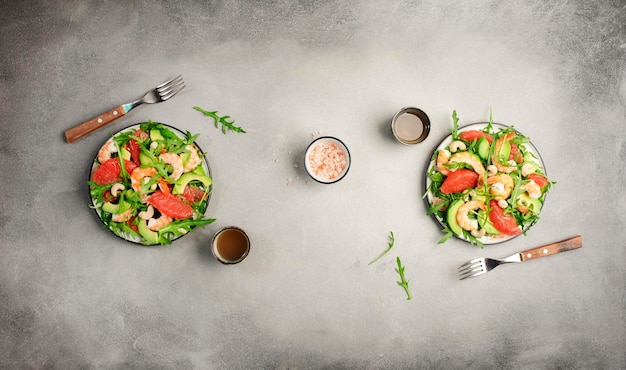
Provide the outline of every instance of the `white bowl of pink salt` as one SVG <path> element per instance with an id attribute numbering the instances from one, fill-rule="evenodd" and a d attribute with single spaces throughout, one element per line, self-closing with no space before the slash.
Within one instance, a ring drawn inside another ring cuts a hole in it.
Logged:
<path id="1" fill-rule="evenodd" d="M 342 179 L 347 173 L 349 169 L 351 160 L 349 151 L 345 144 L 340 140 L 336 138 L 328 136 L 316 138 L 307 148 L 304 159 L 306 172 L 316 181 L 326 184 L 334 183 Z"/>

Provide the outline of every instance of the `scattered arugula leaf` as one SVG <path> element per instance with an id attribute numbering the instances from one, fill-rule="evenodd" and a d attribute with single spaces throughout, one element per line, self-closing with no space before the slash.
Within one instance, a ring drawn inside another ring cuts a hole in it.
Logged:
<path id="1" fill-rule="evenodd" d="M 391 230 L 390 233 L 390 241 L 386 250 L 384 251 L 377 257 L 369 263 L 367 264 L 370 265 L 377 261 L 381 258 L 388 252 L 391 250 L 394 245 L 395 241 L 394 234 Z"/>
<path id="2" fill-rule="evenodd" d="M 208 111 L 196 106 L 192 108 L 204 114 L 205 116 L 213 118 L 215 121 L 215 127 L 219 129 L 219 124 L 221 124 L 221 130 L 224 135 L 227 129 L 235 132 L 242 133 L 246 133 L 246 131 L 240 127 L 234 125 L 235 120 L 227 121 L 231 117 L 227 115 L 225 116 L 221 116 L 217 115 L 217 111 Z"/>
<path id="3" fill-rule="evenodd" d="M 404 268 L 401 263 L 400 257 L 397 257 L 397 260 L 398 268 L 394 270 L 399 274 L 401 280 L 396 283 L 400 286 L 403 287 L 407 295 L 407 300 L 411 300 L 412 297 L 408 286 L 408 282 L 405 278 L 404 273 L 405 266 Z"/>

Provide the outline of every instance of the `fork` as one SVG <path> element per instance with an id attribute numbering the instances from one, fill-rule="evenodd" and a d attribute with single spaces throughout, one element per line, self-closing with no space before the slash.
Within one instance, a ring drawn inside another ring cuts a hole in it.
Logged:
<path id="1" fill-rule="evenodd" d="M 582 248 L 582 236 L 578 235 L 561 241 L 530 249 L 523 251 L 502 259 L 480 258 L 472 260 L 458 267 L 459 280 L 484 274 L 490 271 L 501 264 L 527 261 L 575 249 Z"/>
<path id="2" fill-rule="evenodd" d="M 140 105 L 145 103 L 150 104 L 163 102 L 169 99 L 178 93 L 186 86 L 181 74 L 178 76 L 159 85 L 149 91 L 141 98 L 132 102 L 121 105 L 85 122 L 65 131 L 66 142 L 70 143 L 98 129 L 123 116 L 131 110 Z"/>

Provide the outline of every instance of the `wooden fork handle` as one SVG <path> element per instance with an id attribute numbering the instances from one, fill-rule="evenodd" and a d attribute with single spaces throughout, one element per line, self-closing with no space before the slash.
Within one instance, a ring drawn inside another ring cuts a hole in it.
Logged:
<path id="1" fill-rule="evenodd" d="M 526 261 L 559 253 L 575 249 L 582 248 L 582 236 L 579 235 L 574 237 L 564 240 L 557 242 L 534 248 L 520 252 L 520 256 L 522 261 Z"/>
<path id="2" fill-rule="evenodd" d="M 80 138 L 102 127 L 126 114 L 124 107 L 120 105 L 96 117 L 65 131 L 65 135 L 67 143 L 71 143 Z"/>

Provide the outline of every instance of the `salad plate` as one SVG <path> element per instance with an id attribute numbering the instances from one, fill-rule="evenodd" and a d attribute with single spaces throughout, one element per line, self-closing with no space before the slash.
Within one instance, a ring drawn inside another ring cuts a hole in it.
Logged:
<path id="1" fill-rule="evenodd" d="M 91 206 L 105 227 L 119 237 L 133 243 L 145 245 L 155 245 L 168 244 L 192 231 L 196 227 L 212 223 L 216 220 L 204 216 L 209 203 L 213 183 L 209 165 L 202 150 L 195 141 L 198 136 L 165 124 L 150 121 L 129 126 L 117 132 L 103 144 L 94 158 L 88 181 Z"/>
<path id="2" fill-rule="evenodd" d="M 452 114 L 455 121 L 455 127 L 448 136 L 444 138 L 436 148 L 428 164 L 425 176 L 425 199 L 429 212 L 441 227 L 445 235 L 439 242 L 443 244 L 450 236 L 479 246 L 504 242 L 528 231 L 539 219 L 546 195 L 552 184 L 548 179 L 543 161 L 538 151 L 528 138 L 511 126 L 490 122 L 480 122 L 461 127 L 457 126 L 456 114 Z"/>

